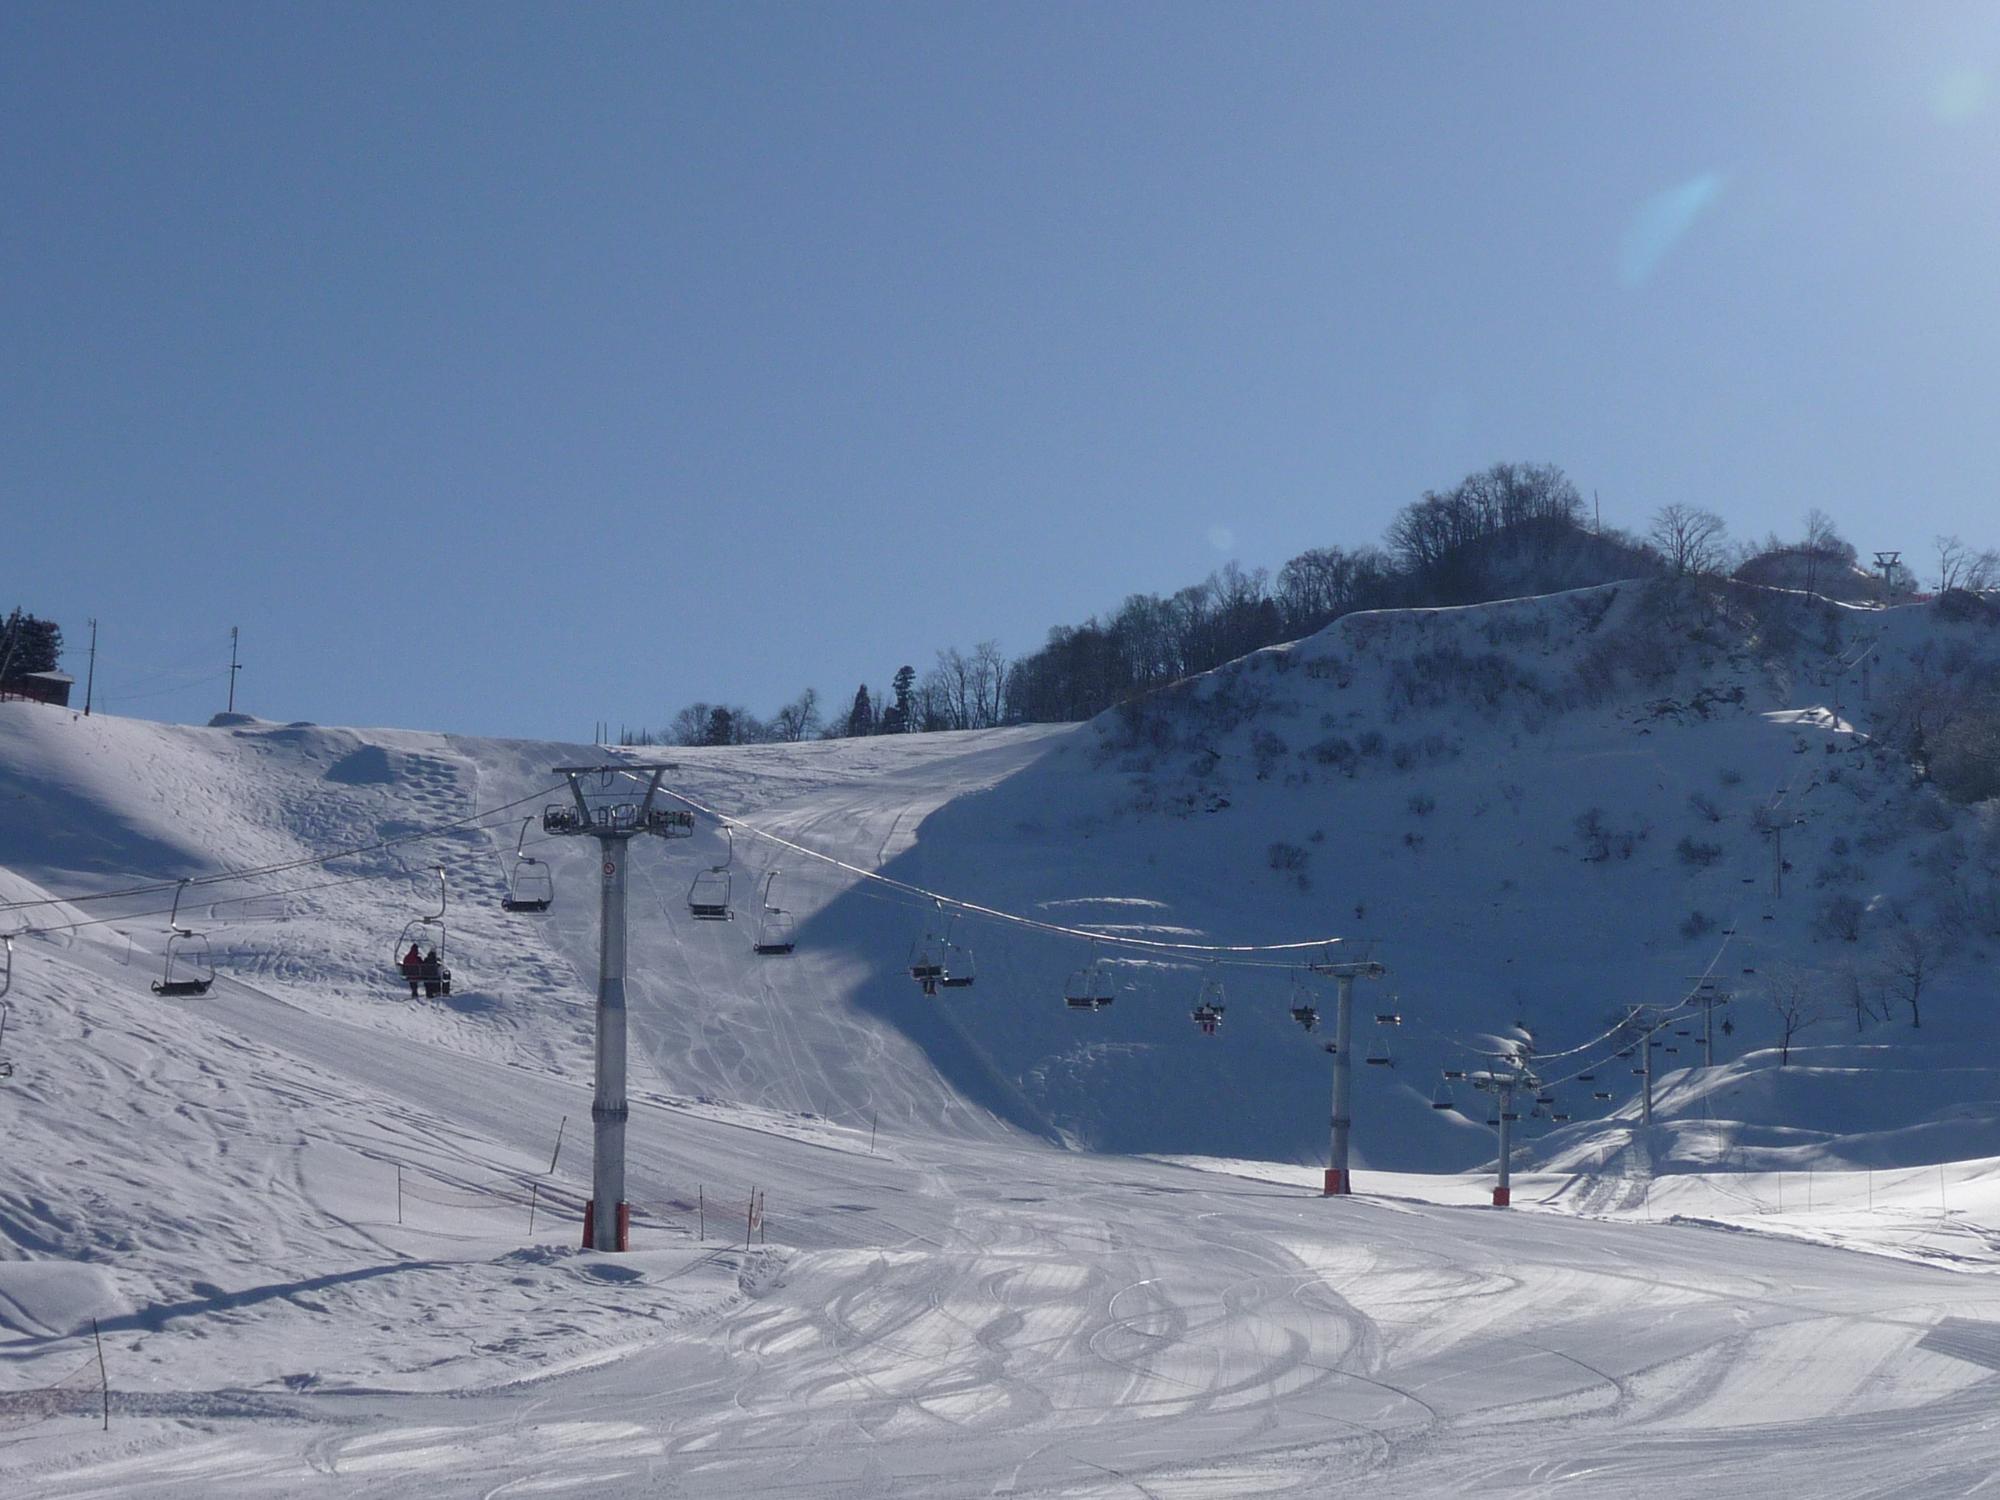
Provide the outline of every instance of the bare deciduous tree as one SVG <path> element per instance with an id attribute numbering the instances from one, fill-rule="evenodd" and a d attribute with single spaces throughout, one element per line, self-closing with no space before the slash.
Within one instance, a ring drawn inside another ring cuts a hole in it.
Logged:
<path id="1" fill-rule="evenodd" d="M 1955 535 L 1935 537 L 1938 560 L 1938 576 L 1937 591 L 1941 593 L 1956 589 L 1978 592 L 1991 589 L 2000 583 L 2000 554 L 1992 550 L 1976 551 Z"/>
<path id="2" fill-rule="evenodd" d="M 798 742 L 813 734 L 819 726 L 816 690 L 808 686 L 797 699 L 779 708 L 771 722 L 771 729 L 777 739 L 787 742 Z"/>
<path id="3" fill-rule="evenodd" d="M 1885 969 L 1898 995 L 1909 1006 L 1912 1028 L 1919 1028 L 1921 1024 L 1920 1004 L 1923 993 L 1935 977 L 1939 961 L 1939 944 L 1935 935 L 1922 928 L 1905 926 L 1897 928 L 1891 937 Z"/>
<path id="4" fill-rule="evenodd" d="M 1663 507 L 1654 515 L 1648 538 L 1659 550 L 1672 572 L 1677 575 L 1706 574 L 1720 571 L 1728 555 L 1727 528 L 1723 518 L 1709 510 L 1676 502 Z"/>
<path id="5" fill-rule="evenodd" d="M 1764 999 L 1779 1023 L 1781 1052 L 1780 1067 L 1788 1065 L 1790 1048 L 1797 1034 L 1827 1018 L 1818 975 L 1788 964 L 1779 964 L 1770 971 Z"/>

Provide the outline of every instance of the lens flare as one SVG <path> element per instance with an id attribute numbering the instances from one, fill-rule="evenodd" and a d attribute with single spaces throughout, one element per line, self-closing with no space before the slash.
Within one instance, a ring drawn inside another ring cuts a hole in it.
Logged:
<path id="1" fill-rule="evenodd" d="M 1719 196 L 1725 182 L 1721 174 L 1710 171 L 1655 194 L 1640 205 L 1627 225 L 1620 247 L 1619 278 L 1628 288 L 1646 284 L 1675 247 Z"/>

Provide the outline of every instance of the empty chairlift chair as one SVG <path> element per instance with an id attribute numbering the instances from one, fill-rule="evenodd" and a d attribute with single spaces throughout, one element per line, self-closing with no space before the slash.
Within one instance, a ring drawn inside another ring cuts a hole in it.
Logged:
<path id="1" fill-rule="evenodd" d="M 690 916 L 697 920 L 710 921 L 729 921 L 734 916 L 731 908 L 733 852 L 733 834 L 726 826 L 724 831 L 729 840 L 729 853 L 725 861 L 697 874 L 690 886 L 687 899 Z"/>
<path id="2" fill-rule="evenodd" d="M 795 948 L 794 919 L 789 912 L 775 903 L 774 896 L 774 883 L 780 871 L 774 869 L 768 873 L 764 883 L 757 932 L 752 949 L 758 955 L 773 956 L 791 954 Z"/>
<path id="3" fill-rule="evenodd" d="M 1066 1006 L 1073 1011 L 1095 1012 L 1113 1003 L 1114 994 L 1109 975 L 1101 961 L 1093 957 L 1090 962 L 1072 973 L 1066 981 L 1063 994 Z"/>
<path id="4" fill-rule="evenodd" d="M 539 859 L 525 854 L 525 835 L 534 818 L 524 819 L 509 874 L 508 885 L 501 902 L 504 911 L 520 913 L 539 913 L 548 911 L 552 905 L 554 893 L 552 876 L 548 866 Z"/>
<path id="5" fill-rule="evenodd" d="M 1375 1022 L 1378 1029 L 1378 1036 L 1371 1044 L 1365 1058 L 1366 1065 L 1381 1067 L 1393 1067 L 1395 1063 L 1394 1054 L 1389 1041 L 1389 1029 L 1401 1026 L 1400 1014 L 1382 1013 L 1375 1016 Z"/>
<path id="6" fill-rule="evenodd" d="M 205 995 L 214 983 L 215 975 L 206 935 L 178 923 L 178 908 L 187 883 L 184 879 L 177 888 L 164 951 L 161 977 L 151 983 L 152 993 L 165 997 L 188 997 Z"/>
<path id="7" fill-rule="evenodd" d="M 954 939 L 953 935 L 958 918 L 955 913 L 947 923 L 940 951 L 943 972 L 939 975 L 938 984 L 945 989 L 971 988 L 976 982 L 976 969 L 973 952 L 969 946 Z"/>

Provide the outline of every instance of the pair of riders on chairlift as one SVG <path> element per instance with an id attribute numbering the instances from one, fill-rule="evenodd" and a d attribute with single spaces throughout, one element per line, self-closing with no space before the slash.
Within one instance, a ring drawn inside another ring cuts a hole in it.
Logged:
<path id="1" fill-rule="evenodd" d="M 400 968 L 409 985 L 412 998 L 418 998 L 420 986 L 424 995 L 433 998 L 450 993 L 450 981 L 435 946 L 425 954 L 414 941 L 401 959 Z"/>

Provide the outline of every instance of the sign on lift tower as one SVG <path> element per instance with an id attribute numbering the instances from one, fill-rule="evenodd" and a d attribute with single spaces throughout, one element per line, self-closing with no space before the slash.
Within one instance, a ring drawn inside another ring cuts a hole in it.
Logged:
<path id="1" fill-rule="evenodd" d="M 552 804 L 543 811 L 543 830 L 548 835 L 590 837 L 599 841 L 601 852 L 601 911 L 594 1081 L 592 1198 L 586 1208 L 583 1247 L 622 1251 L 629 1250 L 629 1212 L 625 1198 L 626 1056 L 626 845 L 641 833 L 670 838 L 692 836 L 693 813 L 658 806 L 661 778 L 671 764 L 620 764 L 555 768 L 568 782 L 574 805 Z"/>

